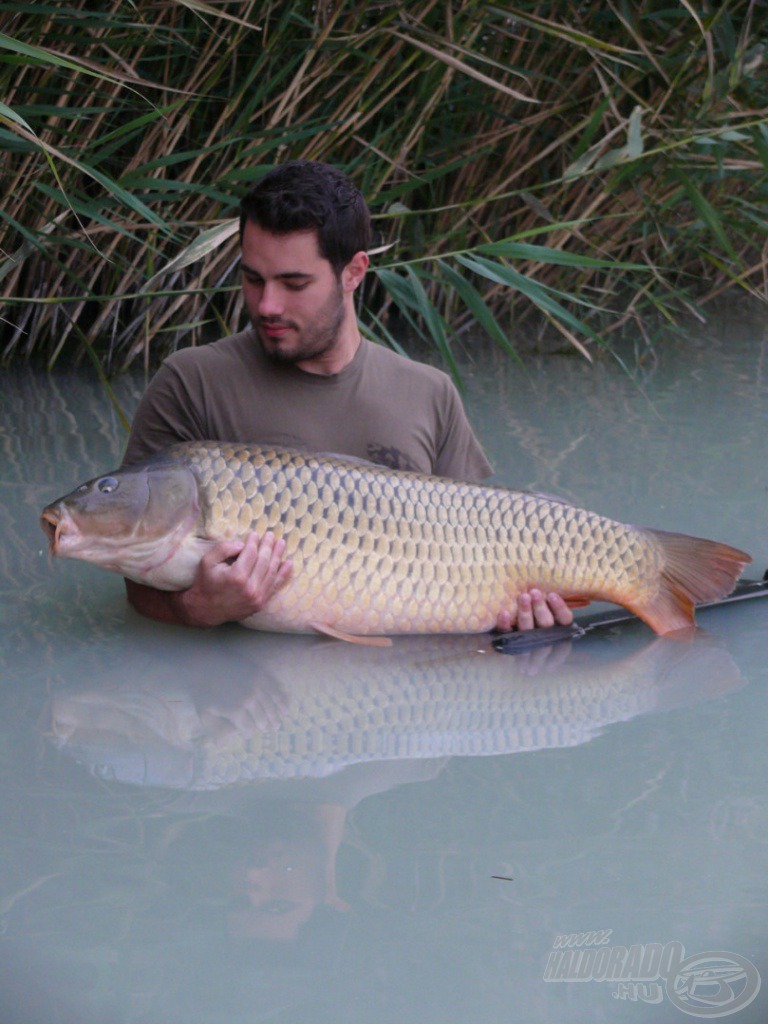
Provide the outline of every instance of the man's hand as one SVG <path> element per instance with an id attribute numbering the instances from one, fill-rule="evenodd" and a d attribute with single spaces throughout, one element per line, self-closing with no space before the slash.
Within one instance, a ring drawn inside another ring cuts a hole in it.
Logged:
<path id="1" fill-rule="evenodd" d="M 530 591 L 522 593 L 518 596 L 516 609 L 505 609 L 499 614 L 496 627 L 499 631 L 506 632 L 515 629 L 521 631 L 541 627 L 550 627 L 556 624 L 566 626 L 573 622 L 573 613 L 560 595 L 556 593 L 545 594 L 533 587 Z"/>
<path id="2" fill-rule="evenodd" d="M 197 626 L 214 626 L 229 621 L 237 621 L 263 610 L 269 600 L 290 578 L 293 563 L 283 560 L 286 542 L 268 531 L 261 540 L 256 534 L 250 534 L 245 541 L 229 540 L 220 542 L 210 549 L 202 559 L 190 589 L 178 592 L 164 591 L 126 580 L 127 595 L 132 606 L 142 614 L 160 621 Z"/>
<path id="3" fill-rule="evenodd" d="M 263 610 L 270 598 L 288 581 L 293 563 L 283 561 L 286 543 L 268 531 L 261 539 L 252 532 L 245 541 L 229 540 L 218 542 L 202 559 L 191 588 L 176 595 L 176 601 L 185 621 L 194 626 L 214 626 L 230 621 L 237 621 Z"/>

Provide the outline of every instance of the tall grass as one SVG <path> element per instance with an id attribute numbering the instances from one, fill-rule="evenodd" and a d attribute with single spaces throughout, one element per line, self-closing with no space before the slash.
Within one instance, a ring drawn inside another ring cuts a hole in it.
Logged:
<path id="1" fill-rule="evenodd" d="M 768 67 L 765 17 L 758 0 L 607 2 L 603 4 L 509 3 L 474 0 L 313 4 L 296 0 L 143 0 L 137 3 L 39 0 L 35 5 L 0 1 L 2 203 L 0 359 L 40 356 L 49 364 L 90 353 L 107 372 L 237 328 L 244 318 L 236 274 L 238 250 L 233 220 L 241 193 L 273 164 L 296 156 L 327 160 L 344 167 L 362 188 L 374 210 L 382 248 L 361 298 L 360 322 L 366 332 L 397 345 L 394 330 L 403 322 L 438 346 L 449 367 L 456 332 L 475 322 L 513 354 L 521 322 L 534 311 L 588 357 L 628 317 L 642 329 L 649 309 L 670 317 L 729 288 L 765 295 L 767 258 L 765 201 L 768 190 Z"/>

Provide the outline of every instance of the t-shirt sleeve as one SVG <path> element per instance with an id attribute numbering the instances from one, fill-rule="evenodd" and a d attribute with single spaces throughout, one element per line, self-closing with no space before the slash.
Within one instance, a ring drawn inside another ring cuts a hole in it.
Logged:
<path id="1" fill-rule="evenodd" d="M 140 401 L 133 420 L 129 438 L 123 458 L 123 465 L 133 464 L 174 443 L 202 438 L 200 418 L 201 396 L 192 394 L 189 381 L 179 374 L 172 361 L 166 361 L 151 380 Z"/>
<path id="2" fill-rule="evenodd" d="M 492 474 L 493 469 L 471 428 L 459 394 L 452 382 L 446 377 L 444 381 L 444 393 L 441 400 L 440 431 L 434 474 L 470 483 L 481 483 Z"/>

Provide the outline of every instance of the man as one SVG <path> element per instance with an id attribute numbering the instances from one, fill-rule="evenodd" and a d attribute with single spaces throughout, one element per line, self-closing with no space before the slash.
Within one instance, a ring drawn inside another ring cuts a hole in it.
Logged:
<path id="1" fill-rule="evenodd" d="M 123 464 L 129 464 L 172 443 L 187 440 L 242 440 L 358 457 L 400 469 L 409 469 L 479 483 L 492 470 L 471 430 L 455 387 L 444 373 L 361 339 L 354 310 L 354 294 L 367 271 L 371 234 L 370 215 L 362 195 L 341 172 L 325 164 L 297 160 L 273 169 L 241 202 L 242 288 L 252 328 L 213 344 L 179 351 L 167 359 L 149 386 L 137 411 Z M 129 600 L 140 613 L 165 621 L 207 627 L 258 613 L 291 575 L 291 563 L 283 560 L 285 542 L 270 533 L 216 544 L 203 559 L 191 588 L 171 594 L 126 580 Z M 561 597 L 532 591 L 499 615 L 499 629 L 568 624 L 573 617 Z"/>

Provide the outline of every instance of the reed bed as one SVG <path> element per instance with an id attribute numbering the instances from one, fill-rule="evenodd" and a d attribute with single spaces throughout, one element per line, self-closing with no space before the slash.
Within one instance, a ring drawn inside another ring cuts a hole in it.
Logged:
<path id="1" fill-rule="evenodd" d="M 464 328 L 477 325 L 514 356 L 527 318 L 554 326 L 587 359 L 610 342 L 612 332 L 629 320 L 645 332 L 652 312 L 670 320 L 731 288 L 765 297 L 768 259 L 765 204 L 768 187 L 768 36 L 758 0 L 655 0 L 572 5 L 471 0 L 311 4 L 294 0 L 139 0 L 135 3 L 41 0 L 33 5 L 0 1 L 2 202 L 0 359 L 78 360 L 89 354 L 107 374 L 237 329 L 244 314 L 238 290 L 237 206 L 241 193 L 277 162 L 298 157 L 326 160 L 343 167 L 362 188 L 375 214 L 380 250 L 359 301 L 363 331 L 394 346 L 406 331 L 427 338 L 455 371 L 454 350 Z"/>

